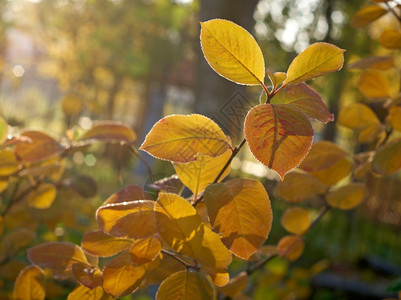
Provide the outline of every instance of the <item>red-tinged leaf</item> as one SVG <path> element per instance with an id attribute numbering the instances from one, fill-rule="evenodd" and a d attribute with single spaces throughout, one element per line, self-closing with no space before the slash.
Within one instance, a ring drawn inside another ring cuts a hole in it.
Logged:
<path id="1" fill-rule="evenodd" d="M 101 286 L 96 287 L 92 289 L 87 287 L 83 285 L 78 285 L 68 296 L 67 300 L 111 300 L 115 299 L 114 297 L 104 291 L 103 287 Z"/>
<path id="2" fill-rule="evenodd" d="M 299 165 L 308 152 L 312 144 L 313 136 L 313 130 L 309 120 L 299 109 L 289 104 L 262 104 L 251 109 L 246 117 L 244 130 L 247 142 L 252 152 L 257 159 L 265 165 L 278 173 L 282 180 L 286 173 Z"/>
<path id="3" fill-rule="evenodd" d="M 74 263 L 72 266 L 72 272 L 74 277 L 76 281 L 85 286 L 91 289 L 93 289 L 97 287 L 102 285 L 102 272 L 96 267 L 92 267 L 85 264 L 79 263 Z"/>
<path id="4" fill-rule="evenodd" d="M 108 257 L 116 254 L 131 247 L 133 241 L 129 240 L 123 238 L 115 237 L 109 235 L 105 233 L 101 230 L 97 230 L 86 233 L 81 242 L 81 247 L 90 254 L 102 257 Z"/>
<path id="5" fill-rule="evenodd" d="M 215 231 L 221 234 L 221 240 L 229 250 L 240 258 L 247 259 L 258 250 L 266 240 L 271 228 L 272 220 L 272 212 L 269 198 L 262 184 L 258 181 L 246 179 L 234 179 L 221 184 L 214 184 L 208 187 L 205 191 L 204 196 L 211 223 Z"/>
<path id="6" fill-rule="evenodd" d="M 99 208 L 96 213 L 96 217 L 99 228 L 111 235 L 117 237 L 124 237 L 137 239 L 138 238 L 143 238 L 154 235 L 157 231 L 154 209 L 154 201 L 144 200 L 139 200 L 135 201 L 127 202 L 106 205 Z"/>
<path id="7" fill-rule="evenodd" d="M 108 198 L 102 205 L 103 207 L 107 204 L 116 203 L 121 203 L 133 201 L 138 200 L 153 200 L 143 189 L 143 188 L 137 185 L 128 185 L 116 193 L 115 193 Z"/>
<path id="8" fill-rule="evenodd" d="M 279 242 L 277 246 L 278 251 L 279 255 L 286 258 L 291 261 L 295 261 L 296 260 L 302 255 L 304 248 L 305 244 L 303 238 L 298 236 L 288 235 L 282 238 Z"/>
<path id="9" fill-rule="evenodd" d="M 107 292 L 116 297 L 122 297 L 132 293 L 138 289 L 144 278 L 147 272 L 149 272 L 153 269 L 156 268 L 160 260 L 156 260 L 148 264 L 140 265 L 138 266 L 134 265 L 132 261 L 128 252 L 124 252 L 118 256 L 108 263 L 103 270 L 103 287 Z"/>
<path id="10" fill-rule="evenodd" d="M 174 115 L 168 116 L 162 119 L 155 124 L 146 137 L 140 149 L 145 151 L 157 158 L 171 161 L 184 163 L 196 160 L 196 157 L 198 153 L 214 157 L 221 155 L 230 147 L 229 143 L 224 133 L 216 123 L 203 115 L 193 114 L 191 115 Z"/>
<path id="11" fill-rule="evenodd" d="M 397 139 L 390 142 L 379 149 L 376 153 L 374 157 L 372 162 L 373 170 L 379 174 L 384 175 L 389 175 L 393 174 L 397 172 L 401 169 L 401 139 Z"/>
<path id="12" fill-rule="evenodd" d="M 395 62 L 393 57 L 391 56 L 371 56 L 354 62 L 347 65 L 348 69 L 366 69 L 387 70 L 395 67 Z"/>
<path id="13" fill-rule="evenodd" d="M 96 122 L 91 129 L 84 134 L 81 139 L 84 140 L 96 140 L 110 142 L 126 142 L 130 143 L 134 142 L 137 138 L 135 133 L 130 126 L 119 122 L 113 121 L 104 121 L 100 122 Z"/>
<path id="14" fill-rule="evenodd" d="M 334 117 L 328 110 L 320 95 L 314 90 L 305 83 L 301 83 L 289 86 L 284 88 L 277 93 L 272 99 L 270 103 L 273 104 L 290 104 L 295 106 L 303 112 L 308 118 L 312 118 L 320 121 L 326 123 L 334 120 Z"/>
<path id="15" fill-rule="evenodd" d="M 40 300 L 45 299 L 45 275 L 43 270 L 37 266 L 31 265 L 22 270 L 15 281 L 13 295 L 13 299 L 18 300 Z"/>
<path id="16" fill-rule="evenodd" d="M 372 22 L 376 20 L 388 12 L 387 10 L 378 5 L 372 5 L 361 8 L 354 16 L 353 16 L 350 22 L 350 25 L 354 28 L 359 28 L 367 25 Z"/>
<path id="17" fill-rule="evenodd" d="M 25 131 L 21 136 L 20 141 L 16 144 L 15 151 L 16 155 L 20 159 L 22 163 L 28 163 L 41 161 L 48 158 L 55 156 L 63 151 L 63 147 L 57 142 L 53 138 L 46 134 L 38 131 Z"/>
<path id="18" fill-rule="evenodd" d="M 181 271 L 174 274 L 167 278 L 160 286 L 157 292 L 156 296 L 156 300 L 172 300 L 181 299 L 204 300 L 211 300 L 216 299 L 216 293 L 214 285 L 210 282 L 212 281 L 206 277 L 201 273 L 188 270 L 186 271 Z"/>
<path id="19" fill-rule="evenodd" d="M 148 238 L 135 240 L 129 251 L 132 260 L 134 264 L 139 265 L 148 263 L 152 261 L 159 255 L 162 248 L 162 241 L 158 238 L 153 236 Z"/>
<path id="20" fill-rule="evenodd" d="M 79 263 L 88 264 L 87 260 L 84 253 L 80 247 L 74 244 L 67 242 L 48 242 L 36 246 L 27 250 L 28 258 L 32 263 L 40 266 L 44 268 L 48 268 L 57 270 L 67 270 L 71 269 L 72 264 Z"/>

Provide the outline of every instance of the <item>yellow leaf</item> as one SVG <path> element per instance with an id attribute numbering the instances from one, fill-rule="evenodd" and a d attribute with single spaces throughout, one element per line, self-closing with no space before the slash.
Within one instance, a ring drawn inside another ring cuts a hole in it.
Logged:
<path id="1" fill-rule="evenodd" d="M 201 22 L 202 29 L 200 38 L 203 52 L 206 59 L 210 66 L 220 75 L 236 83 L 248 85 L 256 85 L 264 83 L 265 71 L 265 64 L 262 52 L 254 38 L 243 28 L 230 21 L 219 19 L 214 19 L 206 22 Z"/>
<path id="2" fill-rule="evenodd" d="M 22 270 L 16 280 L 14 285 L 14 289 L 13 296 L 15 300 L 38 300 L 45 299 L 45 275 L 43 270 L 37 266 L 31 265 Z"/>
<path id="3" fill-rule="evenodd" d="M 0 180 L 0 193 L 1 193 L 5 190 L 6 190 L 9 184 L 8 180 Z M 1 232 L 0 230 L 0 234 L 1 236 Z"/>
<path id="4" fill-rule="evenodd" d="M 106 257 L 114 255 L 132 246 L 132 241 L 123 238 L 115 237 L 109 235 L 105 233 L 101 230 L 95 230 L 85 234 L 81 242 L 81 247 L 90 254 L 102 257 Z"/>
<path id="5" fill-rule="evenodd" d="M 74 263 L 72 266 L 72 272 L 74 277 L 76 281 L 85 286 L 91 289 L 93 289 L 97 287 L 102 285 L 102 272 L 96 267 L 89 266 L 86 264 L 78 263 Z"/>
<path id="6" fill-rule="evenodd" d="M 373 110 L 368 106 L 364 104 L 358 103 L 354 103 L 341 109 L 339 115 L 338 122 L 342 125 L 354 130 L 362 130 L 374 124 L 379 124 L 380 122 Z"/>
<path id="7" fill-rule="evenodd" d="M 16 157 L 14 153 L 10 150 L 2 149 L 4 150 L 0 150 L 0 176 L 7 176 L 12 174 L 18 171 L 19 169 L 19 164 Z"/>
<path id="8" fill-rule="evenodd" d="M 215 288 L 212 284 L 209 279 L 205 277 L 202 273 L 186 270 L 188 271 L 182 271 L 175 273 L 162 282 L 157 292 L 156 296 L 156 300 L 172 300 L 181 299 L 204 300 L 211 300 L 216 299 L 216 293 Z"/>
<path id="9" fill-rule="evenodd" d="M 313 134 L 313 130 L 309 120 L 299 109 L 289 104 L 264 104 L 255 106 L 251 109 L 246 117 L 244 128 L 245 135 L 250 149 L 256 158 L 266 166 L 277 172 L 283 180 L 286 173 L 299 165 L 308 152 L 312 144 Z"/>
<path id="10" fill-rule="evenodd" d="M 367 191 L 365 185 L 361 183 L 351 183 L 347 185 L 339 188 L 330 192 L 326 197 L 327 203 L 333 207 L 345 210 L 353 209 L 355 207 L 365 198 Z"/>
<path id="11" fill-rule="evenodd" d="M 300 235 L 304 234 L 309 228 L 309 227 L 311 223 L 309 212 L 305 209 L 300 207 L 294 207 L 286 210 L 281 219 L 281 223 L 284 228 L 289 232 L 293 234 Z"/>
<path id="12" fill-rule="evenodd" d="M 83 103 L 82 99 L 77 97 L 73 95 L 67 95 L 62 99 L 61 104 L 62 109 L 64 114 L 67 116 L 74 116 L 79 114 L 82 109 L 83 105 Z"/>
<path id="13" fill-rule="evenodd" d="M 391 108 L 390 106 L 388 117 L 387 115 L 387 120 L 392 127 L 396 130 L 401 132 L 401 107 L 399 106 L 392 106 Z"/>
<path id="14" fill-rule="evenodd" d="M 101 207 L 97 210 L 96 215 L 97 222 L 100 229 L 109 234 L 116 237 L 124 237 L 137 239 L 138 238 L 142 238 L 154 235 L 157 231 L 156 222 L 154 211 L 154 201 L 146 200 L 138 200 L 134 201 L 120 203 L 110 204 Z"/>
<path id="15" fill-rule="evenodd" d="M 199 154 L 196 161 L 185 163 L 174 163 L 174 167 L 179 178 L 193 193 L 195 195 L 197 195 L 204 191 L 205 188 L 214 181 L 214 180 L 228 161 L 231 155 L 232 151 L 230 148 L 225 153 L 217 157 L 211 157 Z M 230 172 L 230 166 L 228 166 L 219 181 L 223 180 Z"/>
<path id="16" fill-rule="evenodd" d="M 401 139 L 397 139 L 390 142 L 379 149 L 377 151 L 373 159 L 372 166 L 374 171 L 382 175 L 390 175 L 395 173 L 401 169 Z"/>
<path id="17" fill-rule="evenodd" d="M 53 184 L 47 183 L 42 183 L 35 189 L 29 194 L 29 205 L 38 209 L 46 209 L 50 207 L 54 201 L 56 196 L 57 191 L 55 186 Z"/>
<path id="18" fill-rule="evenodd" d="M 122 297 L 132 293 L 139 288 L 139 287 L 147 273 L 156 268 L 160 260 L 156 260 L 150 263 L 137 266 L 132 263 L 130 256 L 128 252 L 124 252 L 116 257 L 105 266 L 103 270 L 103 287 L 105 291 L 116 297 Z"/>
<path id="19" fill-rule="evenodd" d="M 28 259 L 34 264 L 38 265 L 44 268 L 55 269 L 70 270 L 73 263 L 78 263 L 89 264 L 81 248 L 74 244 L 67 242 L 49 242 L 47 243 L 40 244 L 27 250 Z"/>
<path id="20" fill-rule="evenodd" d="M 357 83 L 357 86 L 359 90 L 365 97 L 370 98 L 383 98 L 390 97 L 391 93 L 390 88 L 390 84 L 387 79 L 383 74 L 378 71 L 372 70 L 366 70 L 360 77 Z"/>
<path id="21" fill-rule="evenodd" d="M 130 256 L 132 261 L 137 265 L 148 263 L 152 261 L 159 255 L 162 248 L 162 244 L 159 238 L 153 236 L 143 239 L 139 239 L 134 242 L 129 250 Z"/>
<path id="22" fill-rule="evenodd" d="M 383 134 L 385 135 L 384 129 L 381 123 L 377 124 L 373 124 L 363 129 L 359 134 L 358 139 L 360 143 L 372 143 L 378 140 Z"/>
<path id="23" fill-rule="evenodd" d="M 213 227 L 216 232 L 221 234 L 222 241 L 229 250 L 240 258 L 247 259 L 258 250 L 266 240 L 271 228 L 272 220 L 272 212 L 269 198 L 262 184 L 258 181 L 246 179 L 234 179 L 221 184 L 213 184 L 206 189 L 204 196 L 210 220 Z"/>
<path id="24" fill-rule="evenodd" d="M 305 172 L 291 172 L 286 175 L 285 180 L 278 182 L 276 188 L 277 196 L 287 201 L 295 203 L 303 201 L 311 198 L 317 195 L 325 193 L 328 187 L 316 178 L 310 174 Z"/>
<path id="25" fill-rule="evenodd" d="M 110 142 L 126 142 L 130 143 L 136 141 L 137 137 L 135 133 L 130 126 L 127 125 L 120 122 L 112 121 L 103 121 L 101 122 L 96 122 L 91 129 L 86 132 L 81 138 L 83 140 L 96 140 Z"/>
<path id="26" fill-rule="evenodd" d="M 160 235 L 165 242 L 175 250 L 194 259 L 206 270 L 211 272 L 217 270 L 222 270 L 227 267 L 231 260 L 231 255 L 220 240 L 220 236 L 203 225 L 202 220 L 190 203 L 176 194 L 160 193 L 157 201 L 155 207 L 157 223 Z"/>
<path id="27" fill-rule="evenodd" d="M 387 13 L 387 10 L 378 5 L 370 5 L 372 6 L 367 6 L 360 9 L 352 18 L 350 22 L 350 25 L 354 28 L 359 28 L 365 26 L 374 21 L 382 16 Z"/>
<path id="28" fill-rule="evenodd" d="M 227 285 L 218 288 L 218 291 L 232 298 L 234 298 L 237 296 L 244 290 L 248 283 L 248 276 L 246 272 L 241 272 L 233 278 L 231 279 Z"/>
<path id="29" fill-rule="evenodd" d="M 153 270 L 148 273 L 145 280 L 147 285 L 154 285 L 159 284 L 172 274 L 186 269 L 184 265 L 170 255 L 163 255 L 163 256 L 157 268 Z"/>
<path id="30" fill-rule="evenodd" d="M 401 32 L 394 30 L 388 29 L 390 30 L 387 30 L 383 31 L 380 37 L 379 41 L 382 46 L 391 49 L 397 49 L 401 48 Z"/>
<path id="31" fill-rule="evenodd" d="M 0 116 L 0 145 L 4 143 L 7 139 L 8 131 L 8 125 L 6 121 L 2 118 Z"/>
<path id="32" fill-rule="evenodd" d="M 334 120 L 334 117 L 328 110 L 320 95 L 314 90 L 305 83 L 299 83 L 299 84 L 287 86 L 280 90 L 272 99 L 270 103 L 273 104 L 278 104 L 282 103 L 290 104 L 295 106 L 305 114 L 308 118 L 312 118 L 320 121 L 326 123 Z"/>
<path id="33" fill-rule="evenodd" d="M 266 71 L 269 78 L 272 84 L 274 89 L 275 89 L 282 84 L 287 77 L 287 74 L 283 72 L 278 72 L 272 73 L 268 68 Z"/>
<path id="34" fill-rule="evenodd" d="M 394 60 L 395 59 L 391 56 L 371 56 L 354 62 L 347 65 L 348 69 L 366 69 L 371 68 L 369 69 L 383 70 L 387 70 L 396 66 Z"/>
<path id="35" fill-rule="evenodd" d="M 157 158 L 183 163 L 196 160 L 197 154 L 199 153 L 213 157 L 222 155 L 230 146 L 224 133 L 216 123 L 203 115 L 193 114 L 191 115 L 176 115 L 168 116 L 162 119 L 155 124 L 146 137 L 140 149 L 145 151 Z"/>
<path id="36" fill-rule="evenodd" d="M 296 260 L 302 255 L 304 249 L 305 243 L 304 245 L 304 240 L 300 237 L 298 236 L 288 235 L 281 238 L 277 246 L 278 251 L 279 255 L 286 258 L 291 261 L 295 261 Z"/>
<path id="37" fill-rule="evenodd" d="M 342 68 L 344 60 L 343 52 L 345 51 L 331 44 L 325 43 L 315 43 L 308 47 L 295 58 L 290 65 L 287 71 L 287 77 L 283 84 L 293 84 L 311 79 L 322 75 L 328 73 L 340 70 Z"/>
<path id="38" fill-rule="evenodd" d="M 103 287 L 99 286 L 95 288 L 92 289 L 82 285 L 78 285 L 68 296 L 67 300 L 111 300 L 115 299 L 114 297 L 108 294 L 104 291 Z"/>

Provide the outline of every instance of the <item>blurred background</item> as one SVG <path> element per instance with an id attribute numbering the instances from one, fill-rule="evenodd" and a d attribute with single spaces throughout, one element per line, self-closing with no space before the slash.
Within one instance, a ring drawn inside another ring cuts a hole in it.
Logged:
<path id="1" fill-rule="evenodd" d="M 69 128 L 89 129 L 95 120 L 120 120 L 135 129 L 140 144 L 151 127 L 164 115 L 196 112 L 212 117 L 235 142 L 241 139 L 242 123 L 248 108 L 259 102 L 260 88 L 239 86 L 220 77 L 208 66 L 202 55 L 199 42 L 200 22 L 215 18 L 228 19 L 242 26 L 254 35 L 261 47 L 269 70 L 273 72 L 286 71 L 293 58 L 310 44 L 319 41 L 332 43 L 346 50 L 346 63 L 373 54 L 387 54 L 390 50 L 385 50 L 372 38 L 377 37 L 377 25 L 360 31 L 350 27 L 349 22 L 354 13 L 366 3 L 361 0 L 81 0 L 0 0 L 0 115 L 13 127 L 43 130 L 59 140 Z M 284 261 L 276 260 L 267 266 L 267 272 L 255 279 L 253 290 L 255 299 L 278 299 L 280 289 L 294 292 L 284 299 L 378 299 L 394 295 L 388 288 L 392 284 L 401 284 L 397 279 L 401 274 L 400 202 L 401 186 L 398 175 L 390 184 L 372 186 L 372 196 L 354 212 L 331 212 L 323 222 L 308 233 L 305 253 L 300 260 L 290 266 Z M 127 153 L 104 147 L 83 154 L 77 151 L 72 157 L 72 163 L 98 183 L 99 192 L 92 209 L 87 210 L 91 220 L 83 224 L 89 229 L 94 221 L 93 214 L 98 205 L 112 193 L 127 184 L 145 185 L 148 180 L 145 168 Z M 358 101 L 363 97 L 356 88 L 356 77 L 344 67 L 342 71 L 314 80 L 311 84 L 322 96 L 331 111 L 336 117 L 341 104 Z M 315 140 L 326 139 L 334 141 L 351 152 L 361 150 L 352 132 L 332 122 L 326 125 L 313 123 L 316 134 Z M 233 162 L 232 174 L 260 178 L 270 187 L 276 176 L 255 161 L 246 148 Z M 273 199 L 273 206 L 277 212 L 269 242 L 275 243 L 285 232 L 279 225 L 280 214 L 289 206 L 278 199 Z M 173 166 L 146 158 L 160 178 L 173 174 Z M 83 232 L 81 226 L 78 230 L 63 230 L 64 238 L 79 243 Z M 329 272 L 326 277 L 311 278 L 310 266 L 316 264 Z M 390 15 L 380 20 L 382 27 L 399 27 Z M 392 74 L 393 82 L 399 82 L 399 74 Z M 283 276 L 291 278 L 283 285 Z M 0 268 L 0 277 L 5 275 Z M 145 292 L 141 297 L 148 299 Z"/>

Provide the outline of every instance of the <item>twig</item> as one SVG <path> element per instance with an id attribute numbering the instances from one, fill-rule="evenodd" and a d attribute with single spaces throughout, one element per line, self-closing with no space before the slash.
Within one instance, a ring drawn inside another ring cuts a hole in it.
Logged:
<path id="1" fill-rule="evenodd" d="M 162 249 L 161 252 L 165 254 L 170 256 L 175 259 L 186 267 L 186 268 L 199 269 L 196 265 L 192 265 L 187 262 L 180 257 L 176 254 L 168 251 L 164 249 Z"/>
<path id="2" fill-rule="evenodd" d="M 385 4 L 391 13 L 395 16 L 397 20 L 401 23 L 401 17 L 395 12 L 394 8 L 390 6 L 386 1 Z"/>
<path id="3" fill-rule="evenodd" d="M 149 165 L 146 160 L 142 157 L 138 150 L 131 144 L 127 143 L 123 143 L 123 145 L 127 145 L 131 151 L 132 152 L 139 158 L 146 168 L 149 176 L 154 184 L 155 181 L 155 179 L 154 177 L 151 169 Z"/>

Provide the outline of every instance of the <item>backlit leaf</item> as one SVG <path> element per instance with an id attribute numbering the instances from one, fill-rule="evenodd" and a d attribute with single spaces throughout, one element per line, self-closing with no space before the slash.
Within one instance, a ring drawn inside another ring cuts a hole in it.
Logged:
<path id="1" fill-rule="evenodd" d="M 231 254 L 223 244 L 220 239 L 219 235 L 215 233 L 203 225 L 202 220 L 190 203 L 176 194 L 161 193 L 155 206 L 157 223 L 160 235 L 165 242 L 175 250 L 196 260 L 204 268 L 208 271 L 222 270 L 227 267 L 231 260 Z"/>
<path id="2" fill-rule="evenodd" d="M 37 131 L 25 131 L 21 136 L 21 140 L 16 144 L 15 151 L 16 154 L 23 163 L 34 162 L 40 161 L 54 156 L 62 152 L 63 151 L 63 147 L 51 137 L 44 133 Z"/>
<path id="3" fill-rule="evenodd" d="M 331 44 L 325 43 L 315 43 L 308 47 L 295 58 L 291 63 L 287 71 L 287 77 L 283 84 L 293 84 L 304 81 L 332 72 L 340 70 L 342 68 L 344 60 L 343 52 L 345 51 Z"/>
<path id="4" fill-rule="evenodd" d="M 80 139 L 86 140 L 90 139 L 109 142 L 126 142 L 130 143 L 135 141 L 137 138 L 135 133 L 130 126 L 119 122 L 113 121 L 104 121 L 100 122 L 96 122 L 91 129 L 86 132 Z"/>
<path id="5" fill-rule="evenodd" d="M 143 188 L 137 185 L 128 185 L 119 191 L 110 196 L 102 205 L 103 207 L 107 204 L 128 202 L 136 200 L 153 200 L 143 189 Z"/>
<path id="6" fill-rule="evenodd" d="M 156 221 L 154 211 L 154 201 L 146 200 L 135 200 L 137 201 L 126 202 L 106 205 L 101 207 L 97 210 L 96 217 L 99 228 L 111 235 L 117 237 L 125 237 L 137 239 L 138 238 L 143 238 L 154 235 L 157 231 Z"/>
<path id="7" fill-rule="evenodd" d="M 28 259 L 34 264 L 38 265 L 44 268 L 56 269 L 60 269 L 67 270 L 71 268 L 72 264 L 79 263 L 88 264 L 87 260 L 84 253 L 80 247 L 74 244 L 67 242 L 48 242 L 33 247 L 27 250 Z"/>
<path id="8" fill-rule="evenodd" d="M 244 259 L 248 259 L 251 255 L 257 251 L 267 238 L 271 228 L 272 218 L 272 214 L 269 197 L 261 183 L 255 180 L 243 179 L 234 179 L 221 184 L 213 184 L 207 188 L 204 195 L 211 223 L 215 231 L 221 234 L 222 241 L 231 252 Z"/>
<path id="9" fill-rule="evenodd" d="M 83 105 L 83 103 L 82 99 L 73 95 L 67 95 L 62 99 L 61 104 L 62 109 L 63 113 L 67 116 L 74 116 L 78 114 L 79 114 L 82 109 Z"/>
<path id="10" fill-rule="evenodd" d="M 159 284 L 172 274 L 186 269 L 184 265 L 170 255 L 163 255 L 163 256 L 157 268 L 153 270 L 150 271 L 147 275 L 145 281 L 146 284 L 151 285 Z"/>
<path id="11" fill-rule="evenodd" d="M 96 231 L 91 231 L 85 234 L 81 242 L 81 247 L 90 254 L 102 257 L 106 257 L 114 255 L 132 246 L 132 241 L 123 238 L 115 237 L 109 235 L 105 233 L 101 230 L 94 230 Z"/>
<path id="12" fill-rule="evenodd" d="M 395 66 L 394 58 L 391 56 L 371 56 L 354 62 L 347 65 L 348 69 L 366 69 L 371 68 L 369 69 L 383 70 L 387 70 L 391 68 L 394 68 Z"/>
<path id="13" fill-rule="evenodd" d="M 4 142 L 6 141 L 8 133 L 8 125 L 6 121 L 2 118 L 0 116 L 0 145 Z"/>
<path id="14" fill-rule="evenodd" d="M 229 143 L 224 133 L 214 121 L 202 115 L 196 114 L 190 115 L 174 115 L 168 116 L 162 119 L 155 124 L 146 137 L 140 148 L 141 149 L 158 158 L 168 160 L 175 162 L 189 162 L 195 160 L 198 153 L 214 157 L 221 155 L 229 148 Z"/>
<path id="15" fill-rule="evenodd" d="M 29 193 L 29 205 L 38 209 L 46 209 L 50 207 L 54 201 L 56 196 L 57 190 L 55 186 L 53 184 L 49 183 L 43 183 Z"/>
<path id="16" fill-rule="evenodd" d="M 289 172 L 283 181 L 277 183 L 276 192 L 277 192 L 277 196 L 287 201 L 294 203 L 309 199 L 317 195 L 325 193 L 328 187 L 320 181 L 315 177 L 308 173 L 300 172 Z"/>
<path id="17" fill-rule="evenodd" d="M 0 150 L 0 176 L 7 176 L 12 174 L 18 171 L 19 169 L 19 164 L 15 155 L 13 151 L 5 149 L 1 149 L 3 150 Z"/>
<path id="18" fill-rule="evenodd" d="M 210 184 L 211 184 L 220 172 L 231 156 L 232 150 L 228 149 L 225 153 L 217 157 L 211 157 L 200 154 L 197 156 L 197 160 L 192 162 L 186 163 L 174 163 L 174 167 L 179 178 L 196 196 L 203 191 Z M 219 181 L 223 180 L 230 172 L 230 166 L 228 166 Z"/>
<path id="19" fill-rule="evenodd" d="M 78 285 L 68 296 L 67 300 L 111 300 L 115 299 L 114 297 L 109 294 L 107 294 L 104 290 L 102 286 L 98 286 L 98 287 L 92 289 L 87 287 L 83 285 Z"/>
<path id="20" fill-rule="evenodd" d="M 381 123 L 377 124 L 373 124 L 367 127 L 360 132 L 358 137 L 358 141 L 361 143 L 372 143 L 376 141 L 382 137 L 382 135 L 385 135 L 384 128 Z"/>
<path id="21" fill-rule="evenodd" d="M 122 297 L 129 294 L 133 293 L 137 289 L 138 289 L 145 276 L 147 272 L 158 266 L 159 260 L 151 262 L 152 263 L 137 266 L 133 264 L 133 263 L 128 252 L 124 252 L 118 256 L 108 263 L 103 270 L 103 287 L 107 292 L 116 297 Z"/>
<path id="22" fill-rule="evenodd" d="M 283 72 L 279 72 L 271 73 L 267 68 L 267 73 L 270 80 L 274 88 L 275 89 L 282 84 L 287 77 L 287 74 Z"/>
<path id="23" fill-rule="evenodd" d="M 370 98 L 382 98 L 389 97 L 391 94 L 390 87 L 390 83 L 384 75 L 378 71 L 372 70 L 366 70 L 360 77 L 357 83 L 357 86 L 359 90 L 365 97 Z"/>
<path id="24" fill-rule="evenodd" d="M 181 299 L 204 300 L 209 300 L 216 299 L 216 292 L 214 287 L 211 283 L 202 273 L 188 270 L 186 271 L 181 271 L 174 274 L 169 277 L 164 281 L 163 281 L 158 290 L 156 296 L 156 300 L 172 300 Z"/>
<path id="25" fill-rule="evenodd" d="M 37 266 L 31 265 L 22 270 L 16 280 L 14 286 L 13 296 L 15 300 L 38 300 L 45 299 L 45 275 L 43 270 Z"/>
<path id="26" fill-rule="evenodd" d="M 401 107 L 399 106 L 393 106 L 389 108 L 389 115 L 387 116 L 387 120 L 392 127 L 396 130 L 401 132 Z"/>
<path id="27" fill-rule="evenodd" d="M 384 31 L 383 31 L 380 37 L 379 41 L 382 46 L 391 49 L 397 49 L 401 48 L 401 32 L 400 32 L 396 30 L 389 29 Z"/>
<path id="28" fill-rule="evenodd" d="M 313 130 L 307 117 L 297 108 L 289 104 L 262 104 L 251 109 L 246 117 L 244 130 L 247 142 L 252 152 L 257 159 L 265 165 L 278 173 L 282 180 L 286 173 L 300 164 L 308 152 L 311 146 L 313 138 Z"/>
<path id="29" fill-rule="evenodd" d="M 335 190 L 331 191 L 326 197 L 327 203 L 333 207 L 345 210 L 353 209 L 355 207 L 365 198 L 367 191 L 366 186 L 361 183 L 351 183 L 341 187 Z"/>
<path id="30" fill-rule="evenodd" d="M 289 232 L 293 234 L 300 235 L 304 234 L 309 228 L 311 222 L 309 213 L 306 209 L 299 207 L 294 207 L 286 210 L 284 214 L 282 215 L 281 222 L 282 226 Z"/>
<path id="31" fill-rule="evenodd" d="M 205 22 L 201 22 L 202 29 L 200 38 L 203 52 L 206 59 L 210 66 L 220 75 L 230 80 L 240 84 L 253 85 L 257 85 L 264 82 L 265 72 L 265 64 L 262 52 L 254 38 L 243 28 L 230 21 L 219 19 L 215 19 Z"/>
<path id="32" fill-rule="evenodd" d="M 230 280 L 228 284 L 222 287 L 218 287 L 218 291 L 232 298 L 234 298 L 237 296 L 244 290 L 248 283 L 248 276 L 246 272 L 241 272 Z"/>
<path id="33" fill-rule="evenodd" d="M 320 121 L 326 123 L 334 120 L 334 117 L 328 110 L 320 95 L 314 90 L 305 83 L 300 83 L 295 85 L 291 85 L 280 90 L 272 99 L 270 103 L 273 104 L 290 104 L 295 106 L 303 112 L 308 118 L 312 118 Z"/>
<path id="34" fill-rule="evenodd" d="M 154 260 L 159 254 L 162 248 L 162 243 L 159 238 L 153 236 L 143 239 L 139 239 L 134 242 L 129 250 L 130 255 L 133 262 L 137 265 L 148 263 Z"/>
<path id="35" fill-rule="evenodd" d="M 102 285 L 102 272 L 96 267 L 92 267 L 85 264 L 79 263 L 74 263 L 72 266 L 72 272 L 74 277 L 76 281 L 85 286 L 91 289 L 93 289 L 97 287 Z"/>
<path id="36" fill-rule="evenodd" d="M 397 171 L 401 169 L 401 139 L 397 139 L 390 142 L 379 149 L 374 156 L 372 165 L 374 171 L 380 174 L 384 175 L 388 175 L 396 173 Z"/>
<path id="37" fill-rule="evenodd" d="M 359 28 L 365 26 L 374 21 L 382 16 L 387 13 L 387 10 L 378 5 L 372 5 L 361 8 L 359 11 L 358 9 L 357 13 L 351 18 L 350 25 L 354 28 Z"/>
<path id="38" fill-rule="evenodd" d="M 278 251 L 279 255 L 286 258 L 291 261 L 295 261 L 296 260 L 302 255 L 304 248 L 305 244 L 303 238 L 298 236 L 290 235 L 288 235 L 281 238 L 277 246 Z"/>

